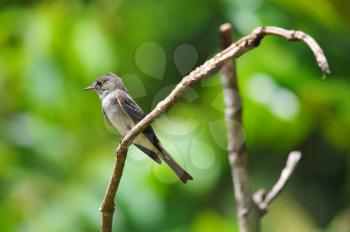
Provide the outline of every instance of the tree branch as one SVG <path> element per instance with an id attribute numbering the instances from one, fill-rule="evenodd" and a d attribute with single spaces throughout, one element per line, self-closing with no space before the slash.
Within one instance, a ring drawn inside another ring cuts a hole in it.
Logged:
<path id="1" fill-rule="evenodd" d="M 288 30 L 276 27 L 265 26 L 267 27 L 259 27 L 254 30 L 249 35 L 242 38 L 204 63 L 182 79 L 182 80 L 165 99 L 158 103 L 158 105 L 125 135 L 117 150 L 118 153 L 122 153 L 126 152 L 127 148 L 137 136 L 140 133 L 158 117 L 162 113 L 166 111 L 182 97 L 186 90 L 201 80 L 213 75 L 218 72 L 227 60 L 235 59 L 239 57 L 258 46 L 263 38 L 267 35 L 273 35 L 281 37 L 291 41 L 301 41 L 307 44 L 313 53 L 319 66 L 325 76 L 330 73 L 329 67 L 325 56 L 324 55 L 323 51 L 314 39 L 308 35 L 300 31 Z"/>
<path id="2" fill-rule="evenodd" d="M 105 194 L 104 199 L 101 205 L 100 210 L 102 214 L 102 218 L 101 231 L 104 232 L 111 232 L 112 228 L 113 214 L 115 210 L 115 205 L 114 201 L 117 190 L 122 176 L 123 171 L 126 158 L 126 154 L 127 150 L 126 149 L 125 153 L 117 153 L 117 150 L 116 153 L 116 160 L 112 177 L 110 181 L 109 185 Z"/>
<path id="3" fill-rule="evenodd" d="M 242 103 L 238 85 L 238 80 L 236 72 L 236 65 L 234 61 L 228 60 L 222 68 L 221 73 L 221 80 L 223 87 L 223 91 L 225 106 L 225 116 L 227 128 L 227 146 L 229 162 L 231 167 L 231 174 L 234 187 L 235 197 L 239 226 L 241 232 L 258 231 L 260 227 L 259 222 L 260 214 L 259 209 L 255 204 L 251 197 L 250 182 L 246 162 L 246 154 L 244 141 L 242 141 Z M 221 42 L 221 47 L 223 50 L 232 44 L 232 31 L 230 23 L 226 23 L 221 26 L 219 31 L 219 35 Z"/>
<path id="4" fill-rule="evenodd" d="M 308 45 L 314 54 L 318 65 L 326 76 L 329 72 L 328 64 L 322 50 L 312 37 L 300 31 L 287 30 L 276 27 L 259 27 L 247 36 L 241 39 L 216 55 L 197 68 L 188 75 L 183 78 L 182 80 L 165 99 L 158 103 L 158 105 L 125 135 L 118 147 L 116 152 L 117 156 L 117 162 L 114 168 L 111 180 L 101 207 L 102 217 L 102 223 L 101 230 L 104 232 L 111 231 L 112 225 L 112 218 L 114 210 L 114 200 L 121 178 L 128 147 L 138 135 L 162 113 L 168 110 L 182 97 L 186 90 L 201 80 L 214 74 L 219 71 L 224 64 L 229 60 L 233 60 L 244 54 L 259 45 L 261 40 L 267 35 L 275 35 L 293 41 L 297 40 L 302 41 Z M 246 212 L 239 212 L 243 214 Z M 239 173 L 241 170 L 237 170 Z"/>
<path id="5" fill-rule="evenodd" d="M 281 173 L 281 174 L 278 180 L 272 188 L 267 194 L 263 193 L 264 191 L 265 190 L 261 190 L 256 193 L 257 194 L 254 198 L 260 209 L 263 213 L 267 210 L 268 205 L 280 194 L 286 185 L 290 177 L 299 161 L 301 157 L 301 152 L 297 151 L 292 151 L 289 155 L 285 166 Z M 263 194 L 263 196 L 259 197 L 260 194 Z"/>

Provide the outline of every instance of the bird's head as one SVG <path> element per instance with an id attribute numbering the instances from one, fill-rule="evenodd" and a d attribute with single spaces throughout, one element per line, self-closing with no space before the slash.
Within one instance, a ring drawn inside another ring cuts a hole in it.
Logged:
<path id="1" fill-rule="evenodd" d="M 99 95 L 101 99 L 103 98 L 109 93 L 115 90 L 119 90 L 126 91 L 126 90 L 122 81 L 118 76 L 112 73 L 107 73 L 97 79 L 93 84 L 85 88 L 84 87 L 84 91 L 88 91 L 89 90 L 94 91 Z"/>

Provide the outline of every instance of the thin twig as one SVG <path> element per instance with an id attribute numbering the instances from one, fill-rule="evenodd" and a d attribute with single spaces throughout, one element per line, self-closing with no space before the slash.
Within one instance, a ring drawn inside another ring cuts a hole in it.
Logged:
<path id="1" fill-rule="evenodd" d="M 308 45 L 314 54 L 319 66 L 325 75 L 329 73 L 329 68 L 325 57 L 322 50 L 316 42 L 308 35 L 299 31 L 287 30 L 276 27 L 259 27 L 247 36 L 241 39 L 216 55 L 197 68 L 188 75 L 183 78 L 182 80 L 165 99 L 158 103 L 158 105 L 125 135 L 118 147 L 116 153 L 118 158 L 120 157 L 125 160 L 128 147 L 138 135 L 162 113 L 168 110 L 182 97 L 186 90 L 201 80 L 214 74 L 219 71 L 226 61 L 235 59 L 256 47 L 257 47 L 265 35 L 276 35 L 289 40 L 297 40 L 302 41 Z M 110 198 L 114 198 L 116 194 L 120 180 L 123 168 L 123 164 L 119 167 L 117 163 L 114 168 L 111 181 L 101 208 L 102 216 L 102 225 L 106 225 L 102 227 L 102 232 L 110 231 L 111 225 L 107 225 L 107 224 L 113 223 L 109 216 L 106 216 L 107 212 L 113 215 L 114 202 L 108 199 Z M 118 162 L 125 163 L 120 161 L 116 160 Z"/>
<path id="2" fill-rule="evenodd" d="M 227 146 L 229 161 L 231 168 L 232 181 L 234 186 L 235 198 L 237 208 L 237 212 L 240 230 L 242 232 L 253 231 L 257 231 L 259 227 L 259 210 L 252 199 L 251 194 L 249 177 L 246 162 L 246 151 L 244 142 L 242 139 L 242 103 L 238 85 L 238 80 L 236 70 L 236 65 L 234 61 L 228 60 L 222 68 L 221 73 L 221 80 L 223 87 L 223 91 L 225 106 L 225 116 L 227 128 Z M 219 35 L 221 42 L 221 48 L 224 50 L 232 44 L 232 31 L 231 26 L 228 22 L 220 26 Z"/>
<path id="3" fill-rule="evenodd" d="M 268 206 L 282 191 L 286 185 L 290 177 L 298 163 L 301 157 L 301 152 L 297 151 L 292 151 L 289 155 L 284 168 L 282 171 L 280 176 L 278 180 L 272 188 L 266 195 L 266 196 L 262 198 L 260 202 L 255 202 L 259 205 L 260 211 L 265 212 Z"/>

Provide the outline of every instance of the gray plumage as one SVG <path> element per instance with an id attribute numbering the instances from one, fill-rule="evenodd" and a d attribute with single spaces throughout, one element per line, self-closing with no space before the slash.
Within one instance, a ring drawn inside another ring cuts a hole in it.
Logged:
<path id="1" fill-rule="evenodd" d="M 102 104 L 103 113 L 107 121 L 120 132 L 123 137 L 136 123 L 137 123 L 145 117 L 145 114 L 135 101 L 129 96 L 125 87 L 121 79 L 113 73 L 108 73 L 97 79 L 91 86 L 84 89 L 85 90 L 94 90 L 100 97 Z M 155 161 L 160 164 L 162 160 L 173 170 L 183 183 L 193 179 L 191 175 L 186 172 L 170 155 L 161 145 L 152 127 L 148 126 L 140 135 L 138 135 L 134 141 L 134 145 Z"/>

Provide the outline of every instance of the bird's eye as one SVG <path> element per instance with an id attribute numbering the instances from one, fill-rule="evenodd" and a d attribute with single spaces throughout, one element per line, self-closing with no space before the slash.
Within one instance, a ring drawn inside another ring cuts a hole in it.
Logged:
<path id="1" fill-rule="evenodd" d="M 97 81 L 96 85 L 100 87 L 101 87 L 102 83 L 101 81 Z"/>

